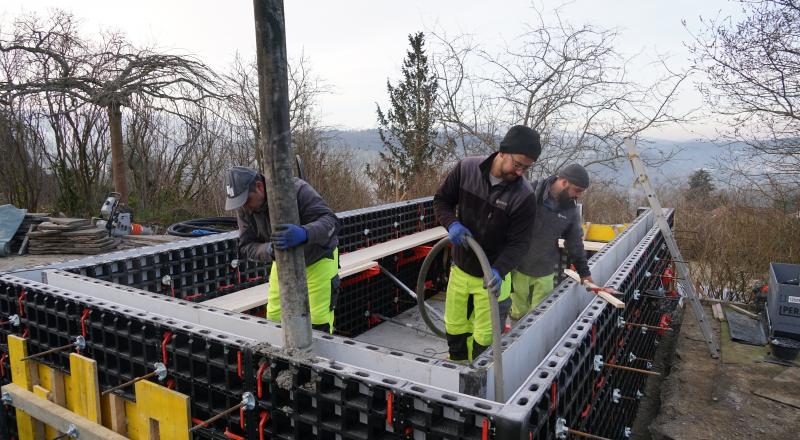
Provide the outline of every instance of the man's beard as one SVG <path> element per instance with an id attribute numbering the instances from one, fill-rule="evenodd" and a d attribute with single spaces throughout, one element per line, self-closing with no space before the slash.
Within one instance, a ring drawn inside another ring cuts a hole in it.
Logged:
<path id="1" fill-rule="evenodd" d="M 572 207 L 574 202 L 574 198 L 569 195 L 568 189 L 565 188 L 559 193 L 556 199 L 558 204 L 560 208 L 564 209 Z"/>

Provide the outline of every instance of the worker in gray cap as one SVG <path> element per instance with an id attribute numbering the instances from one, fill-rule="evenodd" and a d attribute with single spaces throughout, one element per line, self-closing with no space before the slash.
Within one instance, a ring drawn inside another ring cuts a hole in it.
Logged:
<path id="1" fill-rule="evenodd" d="M 286 250 L 303 245 L 312 328 L 332 333 L 335 302 L 331 295 L 338 289 L 338 232 L 341 224 L 335 214 L 316 191 L 306 182 L 298 178 L 294 179 L 300 221 L 300 225 L 286 224 L 271 226 L 267 200 L 265 177 L 250 167 L 237 166 L 229 169 L 225 183 L 226 199 L 225 210 L 236 210 L 239 232 L 239 254 L 251 260 L 268 263 L 273 262 L 273 249 Z M 280 297 L 276 264 L 272 264 L 269 280 L 267 319 L 280 322 Z"/>
<path id="2" fill-rule="evenodd" d="M 583 166 L 576 164 L 570 164 L 563 168 L 555 175 L 533 182 L 537 206 L 529 249 L 525 257 L 521 259 L 515 271 L 512 272 L 511 315 L 512 320 L 519 320 L 542 301 L 554 288 L 555 271 L 560 259 L 558 240 L 564 238 L 564 247 L 582 280 L 592 281 L 583 242 L 582 222 L 576 201 L 590 185 L 589 175 Z"/>

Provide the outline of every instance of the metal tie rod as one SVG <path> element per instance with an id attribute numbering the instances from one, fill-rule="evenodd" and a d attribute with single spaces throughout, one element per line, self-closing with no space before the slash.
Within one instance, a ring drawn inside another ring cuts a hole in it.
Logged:
<path id="1" fill-rule="evenodd" d="M 77 336 L 74 342 L 64 346 L 58 347 L 21 358 L 20 361 L 26 361 L 32 359 L 38 358 L 52 353 L 62 351 L 74 347 L 79 350 L 85 349 L 86 345 L 85 340 L 83 336 Z"/>
<path id="2" fill-rule="evenodd" d="M 236 405 L 221 412 L 205 421 L 200 422 L 189 430 L 189 432 L 193 432 L 197 430 L 202 427 L 207 427 L 211 423 L 243 407 L 246 410 L 252 410 L 255 406 L 255 398 L 253 394 L 249 392 L 245 392 L 242 396 L 242 401 Z"/>
<path id="3" fill-rule="evenodd" d="M 611 364 L 603 362 L 602 355 L 594 355 L 594 370 L 598 372 L 602 370 L 603 367 L 617 369 L 643 374 L 656 376 L 660 376 L 660 373 L 652 371 L 622 366 L 621 365 Z"/>
<path id="4" fill-rule="evenodd" d="M 599 436 L 593 434 L 587 433 L 573 429 L 566 426 L 566 420 L 563 418 L 558 418 L 556 422 L 555 433 L 557 439 L 567 439 L 567 434 L 571 434 L 576 436 L 590 439 L 603 440 L 611 440 L 607 438 Z"/>
<path id="5" fill-rule="evenodd" d="M 416 301 L 417 301 L 417 294 L 412 290 L 408 287 L 400 280 L 384 267 L 379 264 L 378 266 L 381 272 L 389 278 Z M 439 311 L 429 304 L 425 303 L 425 306 L 428 312 L 436 318 L 443 322 L 444 322 L 444 318 L 439 312 Z"/>
<path id="6" fill-rule="evenodd" d="M 160 362 L 156 362 L 154 365 L 155 370 L 142 376 L 137 377 L 127 382 L 118 385 L 103 391 L 101 395 L 106 395 L 112 392 L 126 387 L 142 380 L 148 379 L 154 376 L 157 376 L 159 381 L 163 381 L 167 375 L 167 370 L 165 365 Z"/>

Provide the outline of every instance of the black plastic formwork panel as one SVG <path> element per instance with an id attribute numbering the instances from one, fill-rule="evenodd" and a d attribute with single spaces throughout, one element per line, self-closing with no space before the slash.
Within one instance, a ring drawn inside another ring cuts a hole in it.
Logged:
<path id="1" fill-rule="evenodd" d="M 203 301 L 267 282 L 270 265 L 249 261 L 238 256 L 238 238 L 229 233 L 230 238 L 216 239 L 212 236 L 196 240 L 188 240 L 185 245 L 166 250 L 125 252 L 110 254 L 113 258 L 99 262 L 83 263 L 81 259 L 73 265 L 59 266 L 67 271 L 98 279 L 191 301 Z M 342 226 L 339 235 L 339 253 L 345 253 L 436 227 L 431 197 L 338 213 Z M 335 313 L 335 329 L 342 335 L 355 335 L 367 330 L 377 322 L 374 313 L 392 317 L 414 305 L 407 296 L 384 275 L 365 276 L 359 273 L 343 281 Z M 414 288 L 422 259 L 409 258 L 410 251 L 382 259 L 380 263 L 389 269 L 408 286 Z M 445 267 L 441 264 L 434 264 L 429 271 L 429 278 L 440 280 Z M 166 275 L 170 278 L 168 283 L 163 282 Z"/>
<path id="2" fill-rule="evenodd" d="M 190 396 L 191 418 L 195 424 L 238 404 L 244 391 L 256 396 L 257 406 L 254 410 L 236 411 L 197 431 L 194 439 L 264 438 L 289 439 L 321 438 L 326 439 L 475 439 L 494 438 L 502 406 L 467 396 L 456 395 L 366 370 L 349 370 L 334 362 L 293 356 L 237 340 L 228 340 L 182 322 L 174 321 L 25 280 L 11 281 L 7 278 L 0 281 L 0 310 L 23 311 L 19 334 L 28 338 L 29 353 L 33 354 L 71 342 L 76 335 L 83 335 L 88 345 L 82 354 L 96 361 L 101 388 L 105 389 L 151 371 L 153 362 L 165 362 L 169 376 L 163 385 Z M 42 362 L 69 374 L 68 351 L 43 356 Z M 133 398 L 130 388 L 116 392 L 127 398 Z M 7 416 L 3 421 L 13 432 L 14 420 Z"/>
<path id="3" fill-rule="evenodd" d="M 21 324 L 19 336 L 26 337 L 29 355 L 72 343 L 77 335 L 82 335 L 86 341 L 86 347 L 81 354 L 97 361 L 99 383 L 103 390 L 153 371 L 154 362 L 164 362 L 169 374 L 162 385 L 191 397 L 191 415 L 195 422 L 206 419 L 237 404 L 245 391 L 253 389 L 255 382 L 252 365 L 252 349 L 242 340 L 224 340 L 182 323 L 84 297 L 72 298 L 57 294 L 60 290 L 46 286 L 23 286 L 0 280 L 0 309 L 12 308 L 20 311 Z M 245 435 L 238 412 L 217 421 L 196 438 L 223 438 L 226 431 L 239 435 Z M 69 374 L 69 349 L 40 357 L 38 361 Z M 131 399 L 133 386 L 114 392 Z"/>
<path id="4" fill-rule="evenodd" d="M 669 298 L 672 285 L 664 272 L 670 265 L 669 254 L 659 231 L 654 227 L 608 283 L 623 292 L 626 308 L 622 310 L 613 308 L 602 302 L 590 307 L 580 316 L 567 335 L 568 339 L 561 351 L 565 356 L 557 360 L 545 359 L 542 365 L 523 386 L 538 396 L 533 402 L 523 402 L 528 409 L 528 434 L 534 439 L 555 439 L 557 419 L 563 419 L 567 427 L 606 438 L 623 439 L 631 433 L 625 430 L 632 425 L 648 375 L 604 366 L 597 372 L 594 367 L 595 356 L 600 355 L 603 362 L 645 370 L 653 367 L 648 361 L 654 358 L 659 341 L 665 330 L 647 329 L 627 325 L 633 323 L 659 327 L 667 324 L 676 302 Z M 652 295 L 663 294 L 662 299 L 647 295 Z M 630 358 L 632 352 L 636 358 Z"/>

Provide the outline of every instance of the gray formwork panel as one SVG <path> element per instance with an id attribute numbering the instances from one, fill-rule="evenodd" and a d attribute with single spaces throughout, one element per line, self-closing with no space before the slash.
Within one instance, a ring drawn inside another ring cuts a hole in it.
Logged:
<path id="1" fill-rule="evenodd" d="M 572 280 L 566 279 L 556 287 L 550 295 L 544 299 L 542 303 L 528 315 L 520 320 L 502 339 L 504 385 L 506 390 L 516 390 L 530 375 L 532 367 L 540 364 L 547 354 L 588 305 L 594 302 L 597 297 L 589 293 Z M 651 228 L 654 220 L 648 209 L 641 215 L 624 231 L 590 259 L 589 264 L 595 284 L 603 286 Z M 486 396 L 492 400 L 494 393 L 492 361 L 491 349 L 476 359 L 475 365 L 487 368 L 486 389 Z M 506 391 L 506 399 L 510 392 Z"/>

